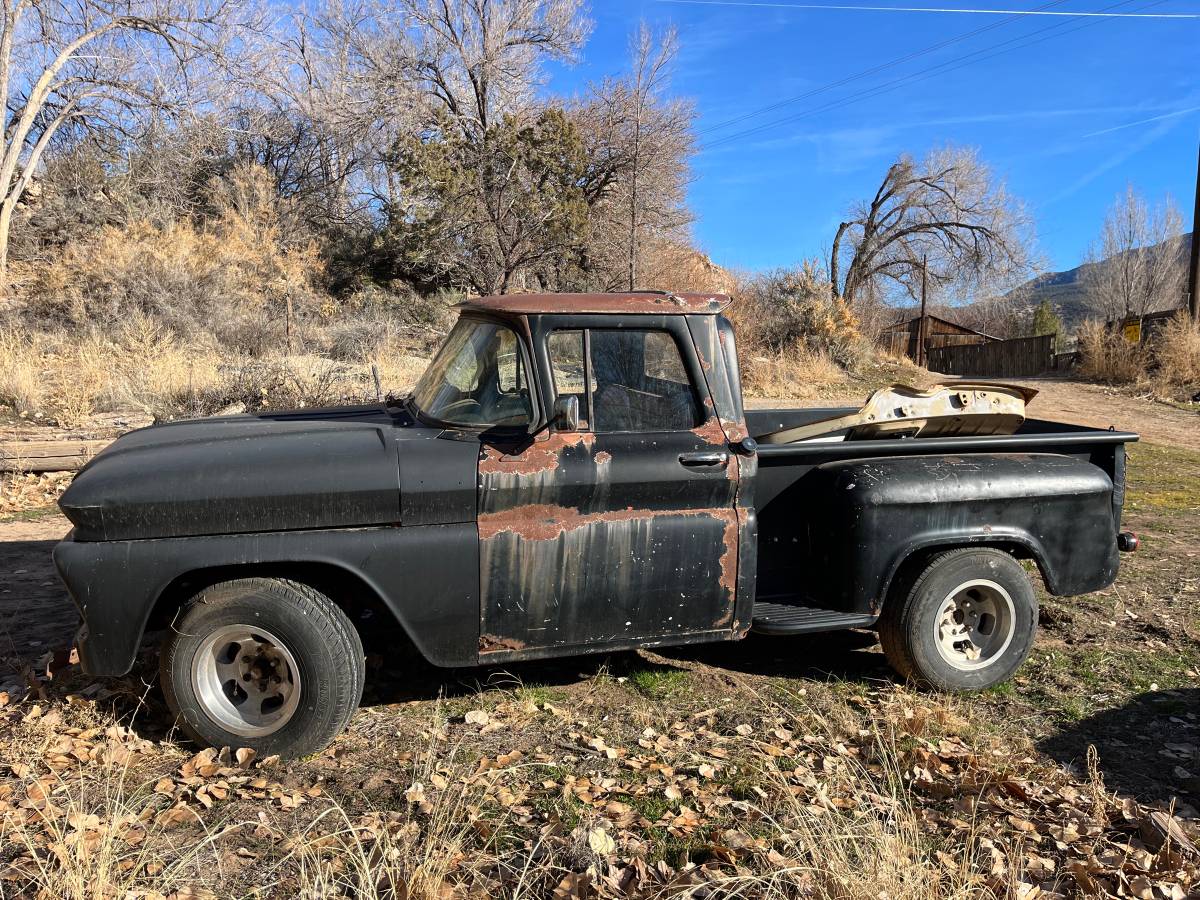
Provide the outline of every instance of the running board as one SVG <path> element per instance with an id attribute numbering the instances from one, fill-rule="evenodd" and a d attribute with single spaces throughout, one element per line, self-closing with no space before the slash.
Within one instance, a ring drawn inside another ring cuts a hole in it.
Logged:
<path id="1" fill-rule="evenodd" d="M 873 626 L 878 618 L 874 615 L 848 612 L 780 603 L 759 601 L 754 604 L 752 630 L 759 633 L 773 635 L 785 635 L 832 631 L 853 628 L 864 628 Z"/>

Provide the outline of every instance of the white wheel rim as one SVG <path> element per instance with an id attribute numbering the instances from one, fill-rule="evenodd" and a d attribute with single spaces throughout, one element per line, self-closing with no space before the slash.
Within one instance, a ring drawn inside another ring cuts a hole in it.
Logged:
<path id="1" fill-rule="evenodd" d="M 221 627 L 208 636 L 194 655 L 191 668 L 192 687 L 204 712 L 231 733 L 245 737 L 259 737 L 275 733 L 291 719 L 299 705 L 301 687 L 298 667 L 291 652 L 273 633 L 256 626 L 235 624 Z"/>
<path id="2" fill-rule="evenodd" d="M 939 606 L 933 621 L 933 635 L 940 657 L 957 669 L 967 671 L 985 668 L 1003 655 L 1011 644 L 1015 629 L 1015 607 L 1011 595 L 998 583 L 985 579 L 975 579 L 961 584 L 950 592 Z"/>

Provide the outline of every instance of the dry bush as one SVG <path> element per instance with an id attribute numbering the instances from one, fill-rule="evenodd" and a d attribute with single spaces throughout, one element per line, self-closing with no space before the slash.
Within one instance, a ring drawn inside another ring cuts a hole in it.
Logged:
<path id="1" fill-rule="evenodd" d="M 311 283 L 322 267 L 315 242 L 305 239 L 289 219 L 287 202 L 279 200 L 269 176 L 261 169 L 245 166 L 211 185 L 212 216 L 198 225 L 183 219 L 160 227 L 143 221 L 121 228 L 105 227 L 94 237 L 68 245 L 54 260 L 37 269 L 24 293 L 29 315 L 40 323 L 52 322 L 76 330 L 91 326 L 110 331 L 136 313 L 145 315 L 187 338 L 209 332 L 228 348 L 258 353 L 284 344 L 289 300 L 297 329 L 306 321 L 328 313 Z"/>
<path id="2" fill-rule="evenodd" d="M 1127 341 L 1119 330 L 1109 329 L 1099 320 L 1088 320 L 1080 326 L 1077 335 L 1081 360 L 1080 371 L 1087 377 L 1110 383 L 1133 383 L 1145 380 L 1149 359 L 1145 346 Z"/>
<path id="3" fill-rule="evenodd" d="M 863 336 L 855 315 L 844 301 L 830 298 L 828 282 L 814 263 L 807 263 L 798 270 L 776 272 L 754 278 L 740 286 L 737 301 L 729 312 L 737 329 L 744 353 L 748 356 L 798 355 L 804 349 L 814 358 L 823 356 L 843 369 L 853 371 L 862 367 L 871 358 L 872 348 Z"/>
<path id="4" fill-rule="evenodd" d="M 1157 380 L 1170 387 L 1185 387 L 1190 388 L 1200 385 L 1200 321 L 1193 321 L 1186 312 L 1180 312 L 1170 320 L 1157 337 L 1153 350 Z"/>

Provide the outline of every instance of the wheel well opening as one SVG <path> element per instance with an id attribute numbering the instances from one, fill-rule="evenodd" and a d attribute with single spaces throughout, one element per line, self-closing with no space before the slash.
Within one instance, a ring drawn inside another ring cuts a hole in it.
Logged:
<path id="1" fill-rule="evenodd" d="M 963 549 L 995 549 L 1006 553 L 1019 561 L 1032 563 L 1031 574 L 1036 573 L 1043 588 L 1049 593 L 1049 583 L 1043 567 L 1043 562 L 1031 547 L 1018 541 L 985 541 L 979 542 L 966 541 L 919 548 L 913 551 L 900 562 L 892 576 L 886 592 L 885 604 L 902 591 L 926 568 L 932 558 L 948 551 Z"/>
<path id="2" fill-rule="evenodd" d="M 166 629 L 188 600 L 204 589 L 226 581 L 248 578 L 274 578 L 299 582 L 314 588 L 329 597 L 349 618 L 367 651 L 385 646 L 392 652 L 396 652 L 398 638 L 411 648 L 411 641 L 392 611 L 374 589 L 355 573 L 330 564 L 289 562 L 281 564 L 253 564 L 215 567 L 191 571 L 176 578 L 158 597 L 147 622 L 146 631 Z"/>

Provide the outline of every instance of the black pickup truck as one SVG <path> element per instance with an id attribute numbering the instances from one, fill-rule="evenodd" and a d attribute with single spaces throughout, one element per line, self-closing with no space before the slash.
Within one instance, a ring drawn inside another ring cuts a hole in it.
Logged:
<path id="1" fill-rule="evenodd" d="M 831 410 L 743 410 L 734 340 L 723 296 L 636 292 L 621 294 L 507 296 L 472 300 L 409 397 L 374 405 L 216 418 L 155 426 L 123 436 L 82 470 L 60 502 L 74 529 L 55 551 L 56 565 L 83 617 L 77 644 L 85 671 L 98 675 L 126 674 L 148 629 L 166 629 L 160 678 L 167 699 L 190 734 L 201 741 L 296 756 L 324 747 L 344 727 L 360 700 L 365 672 L 362 637 L 392 616 L 414 652 L 437 666 L 468 666 L 619 649 L 740 639 L 752 630 L 783 636 L 848 628 L 877 628 L 888 659 L 902 676 L 941 690 L 981 689 L 1009 677 L 1030 652 L 1039 612 L 1025 560 L 1055 596 L 1105 588 L 1117 577 L 1118 551 L 1137 544 L 1121 527 L 1126 444 L 1137 435 L 1027 420 L 1011 435 L 759 443 L 756 439 L 830 415 Z"/>

